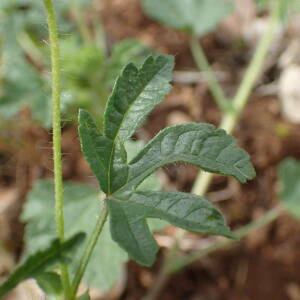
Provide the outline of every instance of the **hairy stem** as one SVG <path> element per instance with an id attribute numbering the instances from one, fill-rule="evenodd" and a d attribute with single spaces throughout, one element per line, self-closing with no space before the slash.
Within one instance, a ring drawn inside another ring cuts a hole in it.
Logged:
<path id="1" fill-rule="evenodd" d="M 55 197 L 55 212 L 56 230 L 61 242 L 64 242 L 64 217 L 63 196 L 62 171 L 61 148 L 61 113 L 60 109 L 61 83 L 60 69 L 59 50 L 56 16 L 52 0 L 44 0 L 44 5 L 46 10 L 49 34 L 51 53 L 52 86 L 52 94 L 53 138 L 54 169 Z M 66 296 L 69 295 L 70 287 L 67 267 L 63 264 L 61 268 L 63 285 Z"/>
<path id="2" fill-rule="evenodd" d="M 103 207 L 92 234 L 89 239 L 87 243 L 87 245 L 84 251 L 78 268 L 76 272 L 72 286 L 72 290 L 70 300 L 72 300 L 76 298 L 76 294 L 80 283 L 84 274 L 93 251 L 100 235 L 102 231 L 104 225 L 107 218 L 108 212 L 107 206 L 105 200 L 103 206 Z"/>
<path id="3" fill-rule="evenodd" d="M 228 100 L 227 100 L 223 90 L 214 74 L 213 70 L 212 70 L 204 52 L 200 44 L 199 45 L 198 37 L 194 36 L 191 36 L 190 41 L 190 48 L 194 59 L 200 71 L 204 72 L 205 75 L 207 80 L 208 85 L 213 96 L 216 102 L 220 109 L 220 110 L 225 112 L 229 108 L 229 104 Z"/>

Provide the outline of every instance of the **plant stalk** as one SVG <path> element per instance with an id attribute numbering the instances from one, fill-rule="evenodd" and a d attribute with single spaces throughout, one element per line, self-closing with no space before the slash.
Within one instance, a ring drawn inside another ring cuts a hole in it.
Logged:
<path id="1" fill-rule="evenodd" d="M 207 248 L 192 252 L 192 253 L 180 258 L 177 258 L 176 262 L 168 265 L 168 270 L 169 274 L 178 272 L 182 270 L 187 266 L 203 257 L 212 253 L 218 250 L 224 249 L 237 243 L 238 241 L 232 239 L 228 239 L 222 238 L 222 240 L 217 241 Z M 251 233 L 275 221 L 279 216 L 283 210 L 280 205 L 278 205 L 256 220 L 234 231 L 233 232 L 239 240 L 245 237 Z"/>
<path id="2" fill-rule="evenodd" d="M 276 5 L 273 10 L 270 20 L 270 23 L 266 31 L 261 39 L 253 57 L 247 70 L 236 94 L 233 100 L 231 105 L 232 109 L 224 112 L 223 117 L 221 121 L 220 128 L 224 129 L 228 134 L 231 134 L 240 116 L 242 111 L 246 104 L 249 98 L 252 89 L 256 81 L 260 74 L 263 64 L 268 52 L 280 15 L 280 1 L 277 1 Z M 213 174 L 204 172 L 200 172 L 195 182 L 193 187 L 192 192 L 199 195 L 204 195 L 207 191 L 209 185 L 213 177 Z"/>
<path id="3" fill-rule="evenodd" d="M 108 211 L 106 202 L 104 201 L 102 210 L 95 227 L 90 238 L 87 243 L 87 245 L 84 251 L 78 268 L 76 272 L 72 286 L 72 290 L 70 300 L 74 300 L 76 297 L 77 291 L 80 283 L 84 274 L 93 251 L 95 247 L 104 225 L 108 215 Z"/>
<path id="4" fill-rule="evenodd" d="M 229 247 L 239 242 L 239 240 L 243 238 L 255 231 L 260 229 L 265 226 L 275 221 L 279 217 L 283 210 L 281 206 L 279 205 L 269 211 L 264 215 L 258 219 L 238 229 L 233 232 L 238 239 L 238 240 L 221 238 L 223 239 L 217 241 L 207 248 L 195 251 L 187 255 L 182 257 L 178 256 L 179 245 L 179 241 L 184 235 L 184 231 L 179 229 L 179 233 L 181 230 L 180 236 L 177 235 L 173 245 L 168 252 L 169 252 L 159 273 L 157 277 L 156 283 L 151 289 L 143 300 L 153 300 L 158 299 L 160 293 L 169 278 L 171 274 L 179 272 L 189 265 L 193 263 L 201 258 L 206 256 L 212 253 Z"/>
<path id="5" fill-rule="evenodd" d="M 223 117 L 221 121 L 220 127 L 230 133 L 232 132 L 239 118 L 241 113 L 249 98 L 252 89 L 259 74 L 271 43 L 274 32 L 279 21 L 281 1 L 276 1 L 275 5 L 272 11 L 268 28 L 261 39 L 240 86 L 231 104 L 228 109 L 223 110 Z M 145 299 L 150 300 L 156 299 L 170 275 L 170 266 L 174 264 L 178 257 L 173 256 L 172 261 L 168 258 L 172 256 L 167 255 L 165 260 L 158 276 L 158 278 L 164 283 L 155 282 Z M 207 191 L 210 183 L 213 177 L 212 173 L 201 172 L 196 179 L 192 191 L 194 193 L 203 196 Z M 197 51 L 197 44 L 200 50 L 201 49 L 194 36 L 191 39 L 191 46 L 193 54 L 198 66 L 202 70 L 210 70 L 209 74 L 213 74 L 208 63 L 205 59 L 205 55 L 202 56 L 200 51 Z M 250 232 L 256 228 L 255 222 L 247 225 L 241 228 L 241 232 L 235 232 L 241 235 L 240 237 L 246 236 Z M 181 234 L 180 238 L 175 234 L 175 241 L 172 246 L 168 251 L 171 253 L 177 252 L 179 240 L 183 238 L 184 234 Z M 227 240 L 229 241 L 224 241 L 215 248 L 208 250 L 208 253 L 221 249 L 234 242 L 235 241 Z M 222 110 L 223 101 L 220 102 L 220 96 L 215 97 L 212 87 L 212 83 L 209 84 L 216 101 Z M 204 256 L 202 251 L 196 258 L 196 256 L 191 259 L 191 263 L 200 257 Z M 216 80 L 214 76 L 208 77 L 214 81 Z M 274 211 L 270 211 L 271 218 Z M 274 220 L 278 215 L 276 212 Z M 153 294 L 151 290 L 156 291 Z"/>
<path id="6" fill-rule="evenodd" d="M 198 40 L 198 37 L 193 35 L 194 36 L 191 36 L 189 41 L 190 43 L 190 48 L 194 59 L 196 64 L 200 71 L 204 72 L 204 74 L 207 80 L 207 83 L 212 94 L 220 110 L 224 112 L 228 110 L 230 106 L 230 104 L 228 100 L 227 100 L 223 90 L 214 74 L 213 70 L 212 70 L 205 54 Z"/>
<path id="7" fill-rule="evenodd" d="M 59 45 L 57 28 L 56 15 L 52 0 L 43 0 L 47 16 L 50 43 L 51 53 L 52 86 L 52 108 L 53 144 L 54 166 L 55 201 L 55 217 L 57 234 L 61 242 L 64 242 L 64 218 L 63 195 L 62 170 L 61 139 L 61 107 L 60 103 L 61 89 L 61 81 L 59 53 Z M 69 296 L 70 288 L 68 272 L 66 265 L 61 265 L 62 279 L 65 295 Z"/>
<path id="8" fill-rule="evenodd" d="M 76 1 L 72 0 L 70 4 L 71 6 L 71 12 L 73 13 L 74 19 L 75 22 L 78 28 L 80 33 L 83 40 L 86 44 L 92 44 L 93 42 L 93 38 L 91 33 L 86 23 L 85 16 L 85 10 L 79 6 L 79 5 Z"/>

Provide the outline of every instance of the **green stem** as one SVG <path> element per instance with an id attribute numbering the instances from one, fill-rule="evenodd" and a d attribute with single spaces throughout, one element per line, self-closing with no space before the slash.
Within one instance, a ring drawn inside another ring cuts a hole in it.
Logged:
<path id="1" fill-rule="evenodd" d="M 148 294 L 143 300 L 153 300 L 157 299 L 162 289 L 166 283 L 169 278 L 171 274 L 178 272 L 182 270 L 189 265 L 193 263 L 201 258 L 219 250 L 221 250 L 231 246 L 239 241 L 231 239 L 223 239 L 214 243 L 210 246 L 205 249 L 195 251 L 188 255 L 180 258 L 177 254 L 179 238 L 169 250 L 169 254 L 166 258 L 157 278 L 156 283 L 151 289 Z M 279 205 L 269 211 L 264 215 L 258 219 L 234 231 L 235 236 L 240 240 L 255 231 L 273 222 L 278 218 L 282 211 L 281 205 L 280 207 Z M 180 236 L 183 237 L 183 234 Z"/>
<path id="2" fill-rule="evenodd" d="M 242 110 L 246 104 L 256 80 L 258 77 L 270 46 L 274 32 L 279 20 L 280 14 L 280 8 L 282 1 L 276 1 L 275 6 L 272 12 L 269 26 L 267 30 L 259 43 L 254 55 L 246 72 L 242 82 L 232 102 L 231 109 L 223 111 L 223 116 L 220 127 L 227 131 L 227 133 L 231 133 L 235 126 L 238 120 Z M 192 192 L 201 196 L 205 194 L 213 177 L 212 173 L 201 172 L 198 176 L 194 184 Z M 158 275 L 158 278 L 165 283 L 170 275 L 169 268 L 179 257 L 173 257 L 171 261 L 168 254 Z M 154 284 L 148 295 L 152 294 L 151 290 L 155 290 L 155 294 L 152 298 L 148 297 L 147 300 L 151 300 L 156 299 L 156 297 L 162 289 L 164 285 L 156 281 Z M 179 242 L 179 240 L 183 238 L 184 234 L 182 234 L 180 239 L 176 238 L 177 242 L 169 249 L 169 253 L 173 253 Z M 233 241 L 230 240 L 222 242 L 216 250 L 220 249 Z M 198 61 L 199 68 L 203 69 L 205 61 L 200 62 L 200 55 Z M 196 48 L 195 40 L 193 41 L 194 51 Z M 241 228 L 246 231 L 247 227 Z M 219 104 L 222 110 L 222 103 Z M 251 228 L 251 222 L 248 226 Z"/>
<path id="3" fill-rule="evenodd" d="M 60 101 L 61 89 L 59 52 L 59 48 L 57 27 L 56 16 L 52 0 L 43 0 L 46 11 L 50 41 L 51 55 L 52 83 L 52 103 L 53 125 L 53 142 L 54 164 L 55 199 L 55 212 L 56 230 L 61 242 L 64 242 L 64 217 L 63 196 L 62 173 L 61 146 L 61 120 Z M 65 294 L 67 296 L 69 295 L 70 287 L 67 267 L 63 265 L 61 266 L 62 278 Z"/>
<path id="4" fill-rule="evenodd" d="M 70 300 L 72 300 L 76 298 L 76 294 L 80 283 L 87 267 L 89 261 L 92 253 L 94 249 L 104 225 L 107 218 L 108 212 L 107 206 L 105 200 L 103 206 L 103 207 L 100 215 L 97 221 L 96 225 L 84 251 L 78 268 L 76 272 L 72 286 L 72 290 Z"/>
<path id="5" fill-rule="evenodd" d="M 221 111 L 225 111 L 229 109 L 229 104 L 228 100 L 227 100 L 223 90 L 214 74 L 213 70 L 212 70 L 204 52 L 201 46 L 198 41 L 198 38 L 195 36 L 191 36 L 190 41 L 190 48 L 195 61 L 199 69 L 205 74 L 209 88 L 215 100 Z"/>
<path id="6" fill-rule="evenodd" d="M 266 58 L 273 36 L 275 30 L 278 23 L 280 10 L 280 1 L 277 1 L 274 9 L 272 12 L 270 23 L 265 33 L 259 43 L 257 47 L 254 55 L 247 70 L 236 94 L 232 102 L 232 110 L 226 111 L 223 116 L 220 126 L 220 128 L 224 129 L 229 135 L 233 130 L 240 116 L 242 111 L 246 104 L 249 98 L 252 89 L 256 81 L 260 74 L 264 61 Z M 192 192 L 199 195 L 204 195 L 206 192 L 213 176 L 214 175 L 210 173 L 200 172 L 195 182 L 193 187 Z"/>
<path id="7" fill-rule="evenodd" d="M 83 40 L 86 44 L 90 44 L 93 43 L 93 38 L 91 33 L 86 23 L 85 18 L 85 14 L 84 16 L 85 10 L 79 6 L 77 2 L 73 0 L 70 4 L 71 4 L 71 11 L 72 11 L 74 16 L 74 20 L 80 32 L 81 36 Z"/>

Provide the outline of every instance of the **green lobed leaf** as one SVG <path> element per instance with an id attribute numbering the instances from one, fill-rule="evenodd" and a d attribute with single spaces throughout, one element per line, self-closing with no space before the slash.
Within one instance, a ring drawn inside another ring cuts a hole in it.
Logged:
<path id="1" fill-rule="evenodd" d="M 79 134 L 81 142 L 81 148 L 86 159 L 89 163 L 91 168 L 98 180 L 101 188 L 103 192 L 108 193 L 113 189 L 118 189 L 125 183 L 128 176 L 127 154 L 122 142 L 118 138 L 114 141 L 102 135 L 98 130 L 95 123 L 87 111 L 80 110 L 79 115 Z"/>
<path id="2" fill-rule="evenodd" d="M 106 150 L 113 147 L 112 141 L 101 134 L 98 130 L 95 123 L 89 113 L 81 109 L 79 112 L 79 127 L 78 127 L 81 144 L 81 149 L 93 172 L 97 178 L 99 182 L 101 188 L 103 192 L 108 192 L 109 180 L 108 173 L 109 175 L 109 164 L 107 163 L 110 159 L 110 153 Z"/>
<path id="3" fill-rule="evenodd" d="M 220 21 L 232 11 L 232 5 L 226 1 L 222 0 L 146 0 L 142 0 L 142 6 L 146 14 L 151 18 L 173 28 L 189 32 L 198 36 L 202 36 L 214 30 Z"/>
<path id="4" fill-rule="evenodd" d="M 201 123 L 195 124 L 183 124 L 170 127 L 163 130 L 147 144 L 144 148 L 134 159 L 129 162 L 129 173 L 127 183 L 121 190 L 129 190 L 140 184 L 143 180 L 153 172 L 164 165 L 176 162 L 186 162 L 197 166 L 207 171 L 225 175 L 233 176 L 243 183 L 255 176 L 255 171 L 249 159 L 249 155 L 243 150 L 236 146 L 236 140 L 221 129 L 216 129 L 213 125 Z"/>
<path id="5" fill-rule="evenodd" d="M 232 237 L 229 228 L 225 225 L 223 216 L 210 202 L 203 198 L 192 194 L 173 192 L 134 192 L 129 195 L 119 196 L 121 198 L 112 197 L 107 200 L 110 216 L 110 225 L 112 237 L 123 248 L 127 251 L 131 258 L 142 264 L 149 266 L 153 264 L 158 248 L 146 222 L 146 218 L 157 218 L 166 220 L 174 225 L 191 231 L 208 234 L 215 234 Z"/>
<path id="6" fill-rule="evenodd" d="M 174 62 L 173 57 L 165 55 L 160 55 L 156 58 L 149 56 L 139 70 L 134 64 L 130 63 L 125 67 L 122 73 L 118 78 L 116 82 L 111 96 L 108 101 L 105 113 L 104 130 L 105 136 L 113 140 L 118 137 L 122 142 L 131 137 L 147 115 L 163 98 L 170 91 L 171 87 L 169 83 L 172 78 L 172 70 L 174 66 Z"/>
<path id="7" fill-rule="evenodd" d="M 105 164 L 104 173 L 106 187 L 100 177 L 100 184 L 107 196 L 106 200 L 109 208 L 111 233 L 113 238 L 132 258 L 145 265 L 151 265 L 154 261 L 157 250 L 157 246 L 146 222 L 146 218 L 154 218 L 163 219 L 177 226 L 193 231 L 227 236 L 232 237 L 221 214 L 203 198 L 186 194 L 162 193 L 153 194 L 136 192 L 137 187 L 150 175 L 164 165 L 176 162 L 183 162 L 190 163 L 199 167 L 206 171 L 233 176 L 241 182 L 245 182 L 255 176 L 255 171 L 249 160 L 249 155 L 243 150 L 237 147 L 235 139 L 224 131 L 208 124 L 187 124 L 170 127 L 163 130 L 146 145 L 128 164 L 127 155 L 123 142 L 132 135 L 139 125 L 141 121 L 160 100 L 169 87 L 170 76 L 165 76 L 171 72 L 168 56 L 159 56 L 157 59 L 149 57 L 139 71 L 133 64 L 127 65 L 117 81 L 113 92 L 107 104 L 104 126 L 105 138 L 112 142 L 96 144 L 96 140 L 103 137 L 99 134 L 94 134 L 94 129 L 90 133 L 90 128 L 96 128 L 95 125 L 89 126 L 82 125 L 92 123 L 90 116 L 80 119 L 80 125 L 87 129 L 84 133 L 80 130 L 83 151 L 93 170 L 100 167 L 94 167 L 95 157 L 99 153 L 99 162 Z M 100 153 L 96 147 L 102 148 Z M 179 211 L 185 212 L 183 216 Z"/>
<path id="8" fill-rule="evenodd" d="M 172 56 L 160 55 L 155 58 L 151 56 L 147 58 L 139 70 L 134 64 L 129 63 L 118 78 L 114 87 L 112 94 L 108 100 L 104 116 L 104 132 L 106 137 L 112 141 L 112 146 L 105 149 L 110 156 L 106 168 L 109 169 L 108 178 L 108 184 L 103 191 L 111 194 L 118 189 L 126 182 L 128 169 L 126 165 L 127 161 L 125 160 L 126 154 L 123 150 L 123 142 L 131 137 L 135 131 L 141 124 L 143 120 L 147 115 L 162 99 L 171 89 L 169 82 L 172 77 L 172 71 L 174 64 Z M 123 172 L 123 176 L 118 176 L 119 170 Z"/>
<path id="9" fill-rule="evenodd" d="M 42 273 L 47 269 L 51 268 L 55 264 L 59 262 L 67 263 L 70 261 L 68 255 L 68 254 L 82 242 L 85 236 L 83 233 L 78 233 L 63 243 L 60 243 L 59 239 L 55 239 L 45 250 L 39 251 L 32 255 L 27 258 L 10 276 L 0 287 L 0 297 L 4 296 L 8 292 L 18 285 L 20 282 L 30 278 L 34 278 Z"/>
<path id="10" fill-rule="evenodd" d="M 279 194 L 279 198 L 282 203 L 284 207 L 290 214 L 299 219 L 300 219 L 300 162 L 292 158 L 287 158 L 281 162 L 278 168 L 278 176 L 280 181 L 281 187 Z"/>
<path id="11" fill-rule="evenodd" d="M 98 180 L 102 190 L 106 193 L 110 194 L 124 185 L 128 176 L 127 155 L 123 144 L 134 132 L 148 113 L 154 108 L 170 90 L 171 71 L 173 67 L 173 58 L 163 55 L 161 55 L 155 58 L 150 56 L 140 69 L 131 63 L 126 66 L 120 76 L 117 80 L 111 96 L 108 101 L 105 113 L 105 123 L 104 121 L 105 132 L 104 136 L 97 132 L 96 126 L 94 122 L 87 112 L 80 111 L 79 116 L 79 131 L 83 152 Z"/>

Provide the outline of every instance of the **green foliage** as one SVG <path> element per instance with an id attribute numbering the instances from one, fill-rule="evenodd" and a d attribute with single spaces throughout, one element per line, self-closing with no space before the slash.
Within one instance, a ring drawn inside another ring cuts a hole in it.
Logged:
<path id="1" fill-rule="evenodd" d="M 30 255 L 10 276 L 0 287 L 0 297 L 4 296 L 8 292 L 18 285 L 22 281 L 27 280 L 25 279 L 40 277 L 43 272 L 47 271 L 55 266 L 58 262 L 63 263 L 70 263 L 70 252 L 80 244 L 83 240 L 85 235 L 81 233 L 75 235 L 63 243 L 56 239 L 44 250 L 38 251 L 34 254 Z"/>
<path id="2" fill-rule="evenodd" d="M 300 194 L 300 162 L 292 158 L 288 158 L 283 161 L 279 164 L 278 172 L 281 188 L 279 194 L 279 198 L 283 205 L 286 210 L 291 214 L 300 220 L 300 204 L 299 200 Z"/>
<path id="3" fill-rule="evenodd" d="M 236 142 L 234 138 L 226 134 L 224 130 L 220 129 L 216 129 L 211 124 L 186 124 L 169 127 L 163 130 L 154 138 L 145 147 L 129 164 L 128 179 L 127 178 L 125 189 L 132 189 L 158 168 L 171 163 L 178 162 L 184 162 L 192 164 L 202 168 L 203 170 L 220 174 L 233 176 L 241 182 L 245 182 L 255 176 L 255 172 L 252 166 L 249 162 L 249 155 L 243 150 L 236 147 Z"/>
<path id="4" fill-rule="evenodd" d="M 50 61 L 43 58 L 49 55 L 49 49 L 42 40 L 46 39 L 47 30 L 41 30 L 41 24 L 45 22 L 45 15 L 42 1 L 22 0 L 0 2 L 0 58 L 2 66 L 0 72 L 0 116 L 4 119 L 12 119 L 22 108 L 29 108 L 32 113 L 32 119 L 39 122 L 45 127 L 51 127 L 51 108 L 50 93 L 51 87 L 49 77 Z M 99 119 L 98 124 L 102 124 L 102 120 L 98 117 L 103 115 L 106 102 L 114 80 L 126 62 L 133 61 L 138 64 L 150 53 L 149 49 L 139 42 L 131 39 L 117 42 L 108 54 L 95 42 L 85 43 L 68 16 L 75 6 L 83 14 L 91 0 L 83 0 L 81 1 L 73 1 L 71 5 L 68 1 L 55 1 L 59 25 L 59 33 L 66 34 L 72 32 L 72 36 L 68 36 L 60 40 L 61 59 L 63 75 L 62 90 L 62 106 L 63 118 L 72 122 L 76 121 L 78 107 L 86 109 Z"/>
<path id="5" fill-rule="evenodd" d="M 176 29 L 182 30 L 200 37 L 214 30 L 215 28 L 222 19 L 232 11 L 232 5 L 223 0 L 166 0 L 162 1 L 158 0 L 143 0 L 142 5 L 144 10 L 149 17 L 161 23 Z"/>
<path id="6" fill-rule="evenodd" d="M 30 30 L 35 32 L 40 36 L 45 36 L 46 32 L 41 25 L 41 23 L 44 23 L 46 18 L 44 9 L 42 1 L 28 0 L 1 0 L 0 7 L 0 12 L 2 19 L 2 24 L 3 26 L 8 19 L 13 19 L 13 21 L 16 26 L 15 28 L 19 31 L 26 30 Z M 55 1 L 55 7 L 60 30 L 61 33 L 69 33 L 74 27 L 68 21 L 66 17 L 71 7 L 76 4 L 82 9 L 86 8 L 91 2 L 91 0 L 73 0 L 70 6 L 70 1 L 66 0 L 61 1 Z M 7 35 L 11 33 L 13 31 L 8 31 Z"/>
<path id="7" fill-rule="evenodd" d="M 133 61 L 139 64 L 146 54 L 150 53 L 149 49 L 139 42 L 131 39 L 121 41 L 115 44 L 109 57 L 97 46 L 91 43 L 87 44 L 82 44 L 76 37 L 72 36 L 61 41 L 61 49 L 62 63 L 64 72 L 63 81 L 63 88 L 64 92 L 62 96 L 63 110 L 66 118 L 74 121 L 79 107 L 86 109 L 91 112 L 94 117 L 97 117 L 97 124 L 102 125 L 102 121 L 101 117 L 103 114 L 106 102 L 114 81 L 125 63 L 129 61 Z"/>
<path id="8" fill-rule="evenodd" d="M 144 118 L 163 98 L 170 91 L 171 87 L 169 83 L 172 78 L 172 70 L 174 66 L 174 61 L 171 56 L 161 55 L 155 58 L 150 55 L 145 61 L 142 67 L 139 70 L 133 63 L 129 63 L 124 69 L 122 73 L 117 80 L 115 86 L 106 106 L 104 128 L 105 136 L 113 141 L 117 139 L 124 141 L 131 137 L 136 130 L 141 124 Z M 126 113 L 126 119 L 124 116 Z"/>
<path id="9" fill-rule="evenodd" d="M 185 193 L 173 192 L 131 192 L 133 193 L 116 196 L 107 199 L 111 220 L 111 233 L 114 240 L 118 241 L 119 244 L 126 249 L 132 258 L 141 263 L 146 265 L 150 265 L 154 262 L 156 253 L 158 249 L 156 242 L 153 238 L 146 222 L 146 218 L 157 218 L 166 220 L 176 226 L 195 232 L 224 235 L 222 236 L 233 237 L 229 229 L 224 224 L 224 219 L 218 210 L 214 208 L 212 204 L 203 198 L 198 196 Z"/>
<path id="10" fill-rule="evenodd" d="M 164 56 L 159 56 L 155 59 L 150 56 L 139 70 L 132 64 L 128 64 L 118 79 L 112 94 L 106 107 L 104 127 L 105 136 L 101 135 L 97 130 L 96 126 L 87 112 L 81 110 L 79 116 L 79 134 L 81 138 L 82 150 L 92 169 L 99 181 L 102 190 L 106 193 L 111 193 L 123 185 L 127 177 L 128 168 L 126 164 L 127 161 L 126 152 L 123 146 L 124 140 L 128 139 L 140 125 L 144 118 L 162 99 L 170 90 L 171 71 L 173 67 L 173 61 L 170 57 Z M 118 152 L 117 156 L 113 155 Z M 123 117 L 126 113 L 126 118 Z"/>
<path id="11" fill-rule="evenodd" d="M 41 180 L 36 182 L 26 201 L 21 217 L 22 221 L 27 223 L 25 230 L 25 257 L 41 249 L 45 248 L 56 235 L 54 217 L 54 186 L 52 181 L 48 180 Z M 106 290 L 112 287 L 115 282 L 121 277 L 123 265 L 128 259 L 127 255 L 111 238 L 109 224 L 105 224 L 104 228 L 94 250 L 90 263 L 88 265 L 83 282 L 86 286 Z M 65 183 L 63 188 L 64 192 L 65 232 L 67 237 L 79 231 L 85 232 L 87 236 L 90 235 L 96 223 L 101 207 L 100 195 L 97 190 L 86 185 L 73 183 Z M 143 182 L 145 189 L 152 190 L 160 190 L 160 184 L 155 176 L 151 176 Z M 131 142 L 126 144 L 129 154 L 133 155 L 141 149 L 143 145 L 140 143 Z M 84 248 L 83 243 L 74 256 L 75 258 L 70 267 L 73 274 L 76 270 L 78 262 Z M 166 223 L 158 222 L 151 220 L 150 227 L 156 231 L 164 227 Z M 80 217 L 77 216 L 80 211 Z"/>
<path id="12" fill-rule="evenodd" d="M 126 250 L 131 258 L 146 266 L 154 263 L 157 247 L 146 222 L 146 218 L 156 218 L 163 219 L 177 226 L 193 231 L 208 234 L 218 234 L 230 237 L 230 232 L 226 225 L 222 216 L 208 201 L 199 196 L 182 193 L 164 192 L 137 191 L 137 186 L 160 167 L 175 162 L 185 162 L 190 163 L 209 171 L 225 175 L 232 175 L 242 182 L 255 177 L 255 172 L 249 160 L 248 153 L 236 147 L 234 138 L 208 124 L 187 124 L 170 127 L 162 131 L 147 144 L 129 163 L 123 142 L 130 138 L 150 111 L 157 105 L 170 89 L 171 74 L 173 63 L 171 57 L 161 55 L 156 58 L 149 57 L 141 68 L 137 69 L 133 64 L 128 64 L 117 80 L 111 96 L 108 101 L 104 118 L 104 134 L 102 135 L 87 112 L 81 111 L 79 115 L 79 133 L 83 152 L 97 178 L 102 189 L 107 195 L 105 200 L 108 206 L 110 218 L 110 226 L 112 237 L 122 248 Z"/>

